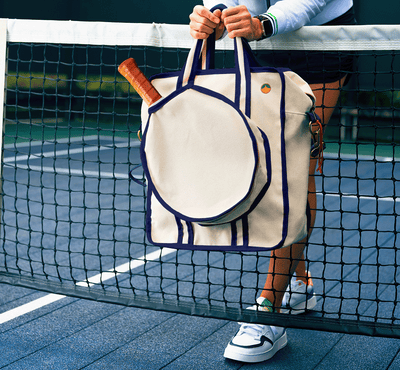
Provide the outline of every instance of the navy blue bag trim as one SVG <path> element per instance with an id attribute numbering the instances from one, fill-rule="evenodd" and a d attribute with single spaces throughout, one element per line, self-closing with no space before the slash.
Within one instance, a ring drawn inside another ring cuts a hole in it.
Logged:
<path id="1" fill-rule="evenodd" d="M 179 72 L 176 90 L 163 99 L 150 107 L 148 111 L 149 115 L 146 127 L 142 135 L 142 140 L 140 150 L 141 161 L 148 181 L 152 182 L 149 170 L 147 164 L 145 149 L 144 151 L 151 114 L 155 113 L 171 100 L 190 88 L 197 91 L 221 100 L 236 109 L 243 121 L 247 129 L 253 144 L 253 149 L 256 165 L 254 169 L 249 192 L 254 182 L 257 164 L 258 164 L 258 154 L 256 141 L 247 121 L 240 109 L 240 85 L 242 77 L 240 70 L 236 41 L 235 39 L 236 61 L 234 70 L 236 77 L 236 94 L 234 103 L 224 96 L 214 91 L 195 85 L 194 81 L 197 74 L 201 70 L 200 65 L 200 57 L 203 46 L 203 40 L 198 40 L 195 47 L 193 60 L 187 84 L 183 86 L 183 77 L 186 71 L 186 66 Z M 196 219 L 188 217 L 171 208 L 161 197 L 153 183 L 152 189 L 157 199 L 166 209 L 177 217 L 189 222 L 204 223 L 221 218 L 235 209 L 237 205 L 235 205 L 221 214 L 210 218 L 202 219 Z M 246 86 L 246 115 L 250 116 L 251 88 L 251 77 L 248 53 L 252 51 L 248 46 L 243 48 L 244 64 L 243 68 L 245 73 L 244 79 Z M 248 194 L 246 195 L 239 203 L 245 199 Z M 271 160 L 268 157 L 267 161 Z"/>
<path id="2" fill-rule="evenodd" d="M 237 245 L 237 228 L 236 221 L 231 221 L 231 245 L 232 247 L 236 247 Z"/>
<path id="3" fill-rule="evenodd" d="M 270 250 L 279 248 L 283 246 L 288 233 L 289 203 L 287 178 L 286 169 L 285 122 L 286 118 L 285 111 L 285 99 L 284 99 L 286 87 L 283 72 L 289 69 L 283 68 L 259 67 L 253 64 L 254 58 L 250 48 L 244 42 L 245 69 L 246 79 L 251 79 L 251 71 L 262 72 L 267 71 L 280 73 L 282 85 L 280 109 L 281 117 L 281 146 L 282 176 L 283 214 L 282 237 L 281 241 L 273 247 L 249 246 L 249 241 L 248 214 L 255 208 L 256 204 L 245 214 L 240 217 L 242 223 L 243 245 L 239 245 L 237 239 L 237 227 L 232 227 L 232 244 L 227 246 L 199 245 L 193 245 L 194 238 L 192 226 L 190 227 L 189 236 L 190 243 L 182 244 L 182 238 L 179 235 L 177 243 L 159 243 L 154 241 L 151 236 L 151 195 L 154 193 L 155 189 L 151 181 L 149 181 L 148 196 L 148 208 L 146 224 L 147 228 L 146 232 L 149 240 L 153 245 L 183 249 L 195 250 L 238 251 L 251 251 Z M 152 106 L 149 110 L 149 114 L 155 111 L 186 89 L 193 88 L 198 91 L 208 89 L 198 86 L 194 87 L 193 83 L 196 73 L 206 74 L 209 73 L 232 73 L 233 70 L 237 75 L 240 74 L 237 63 L 234 69 L 224 70 L 215 70 L 215 72 L 197 70 L 202 45 L 199 41 L 196 46 L 194 64 L 196 61 L 196 70 L 194 67 L 190 74 L 189 83 L 182 88 L 183 68 L 181 72 L 169 73 L 158 75 L 158 77 L 165 78 L 174 76 L 178 76 L 178 80 L 177 87 L 180 83 L 181 88 L 168 96 L 168 99 L 164 99 Z M 210 90 L 211 95 L 217 95 L 223 97 L 222 100 L 226 100 L 232 105 L 231 101 L 220 94 Z M 144 141 L 142 138 L 141 153 L 141 157 L 144 150 Z M 250 101 L 250 94 L 245 97 Z M 186 220 L 188 225 L 190 225 L 191 220 Z M 147 133 L 148 124 L 143 136 Z M 251 57 L 245 57 L 248 53 Z M 176 216 L 176 212 L 171 212 Z M 246 91 L 248 85 L 246 83 Z"/>
<path id="4" fill-rule="evenodd" d="M 282 247 L 284 243 L 288 233 L 289 204 L 289 196 L 287 176 L 286 150 L 285 135 L 285 123 L 286 119 L 285 108 L 285 95 L 286 87 L 284 75 L 280 71 L 281 83 L 282 81 L 281 98 L 280 110 L 281 118 L 281 152 L 282 174 L 282 178 L 283 204 L 284 202 L 283 217 L 282 240 L 281 243 L 276 246 L 276 248 Z"/>
<path id="5" fill-rule="evenodd" d="M 211 12 L 213 13 L 214 11 L 220 9 L 218 10 L 222 10 L 221 11 L 227 8 L 227 6 L 221 3 L 219 4 L 218 4 L 211 8 L 210 11 Z"/>
<path id="6" fill-rule="evenodd" d="M 250 65 L 248 56 L 248 52 L 244 46 L 244 39 L 242 39 L 243 52 L 244 62 L 244 69 L 245 77 L 244 75 L 245 87 L 246 91 L 245 92 L 246 99 L 245 108 L 245 112 L 246 116 L 250 117 L 251 113 L 250 109 L 251 105 L 251 78 Z M 236 78 L 235 89 L 236 87 L 235 94 L 235 102 L 239 108 L 240 106 L 240 98 L 242 94 L 241 87 L 242 76 L 239 67 L 239 61 L 238 54 L 239 53 L 235 52 L 235 62 Z M 237 50 L 237 41 L 238 40 L 234 39 L 235 50 Z"/>
<path id="7" fill-rule="evenodd" d="M 286 119 L 285 108 L 285 98 L 284 100 L 286 85 L 284 76 L 282 71 L 278 71 L 282 82 L 281 102 L 280 106 L 281 124 L 281 148 L 282 170 L 282 182 L 283 186 L 282 190 L 283 196 L 283 214 L 282 237 L 281 241 L 275 246 L 268 248 L 268 250 L 278 249 L 283 246 L 288 234 L 289 204 L 289 200 L 287 180 L 286 159 L 285 133 L 285 123 Z M 267 159 L 267 166 L 270 165 L 267 169 L 268 177 L 268 182 L 253 203 L 250 209 L 241 217 L 243 234 L 243 245 L 244 247 L 248 246 L 248 214 L 250 214 L 262 199 L 269 187 L 273 175 L 270 160 L 270 148 L 267 135 L 260 129 L 259 129 L 264 140 L 264 146 Z"/>
<path id="8" fill-rule="evenodd" d="M 214 97 L 233 107 L 242 119 L 245 126 L 246 127 L 252 142 L 253 153 L 255 160 L 255 164 L 249 189 L 246 195 L 236 204 L 221 214 L 209 218 L 199 219 L 186 216 L 175 210 L 166 203 L 158 192 L 151 177 L 149 169 L 148 170 L 147 159 L 145 149 L 147 137 L 147 133 L 150 125 L 149 121 L 152 114 L 164 106 L 167 102 L 171 100 L 170 96 L 149 108 L 149 114 L 148 123 L 144 132 L 143 131 L 140 153 L 141 160 L 146 177 L 149 184 L 151 183 L 152 190 L 155 196 L 165 209 L 179 218 L 189 222 L 204 223 L 221 218 L 233 211 L 237 206 L 240 203 L 247 197 L 253 186 L 259 161 L 259 157 L 256 140 L 254 135 L 245 116 L 244 115 L 233 102 L 223 95 L 216 92 L 200 86 L 189 84 L 183 87 L 179 90 L 175 91 L 171 94 L 175 97 L 187 90 L 192 89 L 201 93 Z M 270 162 L 270 157 L 266 158 L 267 163 Z M 271 169 L 270 163 L 266 170 Z M 268 180 L 270 176 L 267 171 Z M 268 152 L 270 153 L 269 145 L 268 147 Z M 264 146 L 266 145 L 264 139 Z"/>
<path id="9" fill-rule="evenodd" d="M 215 30 L 207 39 L 206 63 L 205 68 L 207 69 L 211 69 L 215 68 L 215 49 L 216 35 Z M 224 4 L 218 4 L 211 8 L 210 12 L 214 13 L 213 12 L 218 9 L 222 11 L 223 10 L 227 8 Z"/>
<path id="10" fill-rule="evenodd" d="M 233 74 L 236 72 L 236 68 L 226 68 L 224 69 L 209 69 L 211 70 L 202 69 L 197 71 L 197 75 L 210 75 L 217 74 L 215 75 L 226 74 Z M 290 72 L 293 70 L 283 67 L 257 67 L 259 66 L 251 67 L 250 65 L 250 73 L 271 72 Z M 149 77 L 149 80 L 152 81 L 156 79 L 161 79 L 165 78 L 178 77 L 181 75 L 181 71 L 174 71 L 172 72 L 163 72 Z"/>
<path id="11" fill-rule="evenodd" d="M 207 43 L 206 58 L 206 62 L 205 69 L 207 70 L 216 68 L 215 67 L 215 43 L 216 41 L 215 36 L 215 32 L 207 38 Z"/>
<path id="12" fill-rule="evenodd" d="M 192 224 L 190 222 L 186 222 L 186 224 L 188 231 L 188 243 L 189 245 L 193 245 L 194 241 L 194 236 Z"/>
<path id="13" fill-rule="evenodd" d="M 199 65 L 200 63 L 200 57 L 203 45 L 204 40 L 197 40 L 193 60 L 192 68 L 189 75 L 188 84 L 193 84 L 197 71 L 201 69 Z M 185 72 L 187 64 L 187 61 L 186 61 L 183 68 L 179 71 L 179 75 L 176 87 L 177 91 L 178 90 L 182 88 L 184 72 Z M 214 44 L 214 48 L 215 50 L 215 46 Z"/>
<path id="14" fill-rule="evenodd" d="M 178 233 L 177 243 L 180 244 L 184 243 L 183 242 L 183 226 L 181 220 L 176 216 L 175 215 L 175 220 L 177 225 Z"/>
<path id="15" fill-rule="evenodd" d="M 242 231 L 243 237 L 242 235 L 243 241 L 243 247 L 248 248 L 249 246 L 249 231 L 248 218 L 247 214 L 241 218 L 242 222 Z"/>
<path id="16" fill-rule="evenodd" d="M 267 160 L 268 182 L 253 203 L 250 209 L 243 215 L 239 219 L 234 221 L 230 222 L 231 228 L 231 246 L 194 245 L 194 234 L 192 226 L 190 222 L 186 222 L 188 230 L 188 243 L 184 244 L 182 241 L 184 236 L 179 233 L 182 227 L 181 220 L 175 216 L 178 229 L 178 237 L 176 243 L 158 243 L 152 240 L 151 233 L 151 204 L 150 199 L 154 189 L 152 183 L 149 187 L 148 200 L 148 210 L 146 223 L 147 227 L 146 231 L 149 241 L 156 246 L 191 250 L 195 249 L 200 250 L 247 251 L 271 250 L 280 248 L 283 244 L 287 236 L 287 226 L 282 228 L 282 232 L 283 238 L 278 244 L 272 247 L 259 247 L 249 246 L 249 233 L 248 216 L 254 209 L 261 200 L 270 186 L 272 174 L 272 167 L 270 159 L 270 148 L 267 136 L 261 129 L 259 129 L 264 140 L 264 146 Z M 242 235 L 243 243 L 238 245 L 238 240 L 237 221 L 242 221 Z M 288 221 L 288 217 L 286 217 L 286 224 Z"/>

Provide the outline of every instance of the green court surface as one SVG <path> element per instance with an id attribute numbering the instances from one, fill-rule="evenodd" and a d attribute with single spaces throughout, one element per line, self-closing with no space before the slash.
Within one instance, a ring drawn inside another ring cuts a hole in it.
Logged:
<path id="1" fill-rule="evenodd" d="M 378 160 L 392 161 L 390 160 L 399 161 L 400 159 L 400 151 L 399 147 L 387 143 L 375 144 L 366 142 L 354 143 L 342 143 L 326 142 L 326 148 L 324 152 L 327 155 L 344 158 L 344 157 L 349 156 L 353 158 L 361 158 L 370 157 L 371 159 L 375 158 Z"/>
<path id="2" fill-rule="evenodd" d="M 61 120 L 56 124 L 55 120 L 48 119 L 41 122 L 37 119 L 31 123 L 27 121 L 18 122 L 17 124 L 8 122 L 5 126 L 4 145 L 32 141 L 56 141 L 61 139 L 96 135 L 101 136 L 112 136 L 117 138 L 132 139 L 137 139 L 137 133 L 140 124 L 138 117 L 132 117 L 129 123 L 113 122 L 108 119 L 110 118 L 102 119 L 100 117 L 99 121 L 79 121 L 75 120 L 70 122 L 64 122 Z"/>

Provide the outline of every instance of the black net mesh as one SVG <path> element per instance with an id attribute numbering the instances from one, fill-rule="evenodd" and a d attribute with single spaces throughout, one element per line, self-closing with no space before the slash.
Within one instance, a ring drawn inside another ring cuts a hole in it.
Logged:
<path id="1" fill-rule="evenodd" d="M 47 291 L 127 305 L 235 320 L 254 321 L 295 327 L 388 336 L 399 336 L 398 280 L 399 276 L 398 205 L 399 162 L 400 52 L 353 52 L 355 69 L 349 72 L 348 65 L 341 68 L 352 77 L 341 90 L 336 109 L 326 130 L 323 175 L 316 174 L 317 214 L 313 232 L 305 251 L 305 261 L 311 273 L 317 305 L 305 315 L 267 314 L 243 309 L 254 304 L 267 278 L 270 255 L 267 251 L 255 253 L 188 251 L 154 247 L 145 240 L 146 189 L 128 178 L 130 169 L 141 178 L 138 138 L 141 100 L 117 71 L 119 63 L 133 56 L 147 76 L 180 69 L 185 62 L 187 50 L 170 48 L 8 43 L 3 151 L 0 259 L 0 281 Z M 217 66 L 231 67 L 233 60 L 231 51 L 217 51 Z M 309 59 L 329 60 L 329 53 L 321 52 Z M 328 81 L 335 71 L 322 67 Z"/>

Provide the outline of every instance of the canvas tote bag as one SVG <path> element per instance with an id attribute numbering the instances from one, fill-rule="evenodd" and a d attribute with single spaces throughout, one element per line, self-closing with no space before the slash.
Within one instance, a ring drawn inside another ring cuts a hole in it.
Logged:
<path id="1" fill-rule="evenodd" d="M 152 77 L 152 83 L 164 98 L 149 107 L 142 105 L 142 126 L 141 159 L 148 183 L 146 225 L 147 238 L 155 245 L 177 248 L 209 250 L 238 250 L 245 251 L 277 248 L 291 244 L 305 237 L 307 221 L 306 212 L 309 158 L 311 135 L 309 127 L 310 115 L 314 108 L 314 99 L 311 89 L 299 76 L 288 70 L 256 66 L 249 44 L 238 37 L 235 41 L 235 68 L 219 70 L 210 68 L 210 61 L 215 51 L 214 42 L 199 40 L 195 43 L 189 54 L 184 68 L 179 72 L 162 74 Z"/>

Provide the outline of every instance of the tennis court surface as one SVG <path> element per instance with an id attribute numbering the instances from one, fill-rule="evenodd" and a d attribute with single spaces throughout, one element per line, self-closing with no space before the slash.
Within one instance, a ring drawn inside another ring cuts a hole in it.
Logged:
<path id="1" fill-rule="evenodd" d="M 11 369 L 248 369 L 400 369 L 400 314 L 398 305 L 399 253 L 398 226 L 400 162 L 398 121 L 400 105 L 400 28 L 395 26 L 365 29 L 349 28 L 344 32 L 346 43 L 338 43 L 316 29 L 284 41 L 287 48 L 315 47 L 315 37 L 324 37 L 324 48 L 349 48 L 355 52 L 356 68 L 351 83 L 345 88 L 326 137 L 327 146 L 322 175 L 316 175 L 318 207 L 316 224 L 305 254 L 313 278 L 318 305 L 305 315 L 255 314 L 244 309 L 252 304 L 264 283 L 270 259 L 268 252 L 211 252 L 158 248 L 148 242 L 145 235 L 146 188 L 129 178 L 129 171 L 137 179 L 142 180 L 138 139 L 136 133 L 140 119 L 140 100 L 116 71 L 119 62 L 131 56 L 135 57 L 147 75 L 178 70 L 183 64 L 191 41 L 182 26 L 103 24 L 71 22 L 45 22 L 49 30 L 43 38 L 43 21 L 5 21 L 5 41 L 8 51 L 2 71 L 7 88 L 2 105 L 5 114 L 3 142 L 0 262 L 0 368 Z M 240 319 L 287 326 L 289 344 L 268 362 L 250 366 L 223 359 L 223 351 L 230 338 L 236 333 Z M 228 66 L 232 59 L 231 46 L 223 44 L 216 61 Z M 102 44 L 91 35 L 102 34 Z M 57 33 L 68 25 L 70 33 Z M 22 32 L 28 25 L 31 33 Z"/>
<path id="2" fill-rule="evenodd" d="M 364 336 L 300 329 L 288 329 L 289 344 L 268 362 L 256 365 L 247 365 L 225 360 L 222 355 L 226 345 L 239 327 L 236 322 L 143 309 L 49 294 L 26 288 L 0 283 L 0 340 L 2 352 L 0 368 L 11 369 L 181 369 L 244 369 L 248 368 L 269 369 L 398 369 L 400 344 L 398 339 Z M 84 156 L 89 163 L 102 155 L 107 155 L 107 140 L 103 140 L 99 151 L 84 151 L 91 138 L 85 140 L 86 146 L 76 141 L 72 159 Z M 63 166 L 63 145 L 55 153 L 59 162 L 54 170 L 47 174 L 53 182 L 64 184 L 63 177 L 68 168 Z M 345 253 L 347 263 L 358 259 L 357 252 L 348 247 L 344 249 L 334 248 L 328 253 L 328 261 L 336 261 L 339 253 Z M 170 250 L 164 257 L 175 260 L 178 253 L 182 259 L 200 259 L 194 264 L 201 264 L 203 252 L 178 251 Z M 88 193 L 95 192 L 98 185 L 96 169 L 86 168 L 87 177 L 85 188 Z M 382 297 L 390 300 L 390 275 L 389 270 L 386 276 L 379 276 L 383 287 Z M 334 184 L 325 202 L 327 208 L 334 209 L 338 199 Z M 319 255 L 318 239 L 322 236 L 315 232 L 311 246 L 314 257 Z M 317 261 L 311 264 L 311 270 L 315 276 L 320 276 L 323 263 Z M 113 233 L 112 229 L 104 231 L 104 254 L 112 254 L 112 249 L 107 252 L 107 241 Z M 335 173 L 338 167 L 337 161 L 327 160 L 325 171 Z M 366 196 L 364 205 L 371 213 L 378 204 Z M 70 194 L 61 187 L 61 193 L 65 195 L 57 198 L 59 204 L 68 203 Z M 371 247 L 365 255 L 365 264 L 378 258 Z M 42 149 L 38 154 L 30 153 L 29 167 L 34 168 Z M 101 217 L 97 213 L 87 220 L 88 228 L 96 227 L 94 221 Z M 16 163 L 5 156 L 4 163 L 11 167 L 8 172 L 13 174 Z M 122 182 L 129 182 L 125 172 L 122 168 L 120 173 L 113 173 Z M 394 205 L 382 195 L 383 210 L 388 210 Z M 41 194 L 31 198 L 30 213 L 35 214 L 35 203 Z M 86 257 L 86 263 L 95 269 L 97 257 Z M 324 274 L 334 280 L 340 265 Z M 29 174 L 27 168 L 19 168 L 21 178 L 26 178 Z M 340 289 L 339 284 L 333 284 L 326 293 Z M 54 192 L 47 188 L 45 196 L 54 199 Z M 382 233 L 391 226 L 389 221 L 382 224 Z M 340 242 L 333 233 L 330 241 L 333 245 Z M 105 168 L 100 178 L 107 180 L 109 173 Z M 340 218 L 332 212 L 331 226 Z M 55 243 L 53 239 L 45 237 L 40 243 Z M 352 293 L 350 283 L 346 294 L 357 294 L 359 287 Z M 70 245 L 79 250 L 79 238 Z M 322 287 L 316 279 L 316 291 L 322 293 Z M 121 152 L 128 149 L 122 140 L 120 146 Z M 43 217 L 49 219 L 53 211 L 49 210 Z M 65 260 L 59 260 L 60 265 L 69 260 L 66 251 Z M 105 269 L 112 268 L 112 262 L 103 265 Z M 7 166 L 4 166 L 3 175 L 7 180 Z M 345 202 L 350 204 L 354 200 L 350 195 Z M 354 269 L 349 268 L 347 276 L 351 276 Z M 68 263 L 82 267 L 71 259 Z M 132 266 L 133 273 L 142 268 Z M 21 260 L 25 252 L 19 248 Z M 318 314 L 310 312 L 306 316 L 312 317 Z M 34 260 L 40 257 L 32 254 L 30 258 Z M 354 237 L 349 234 L 346 244 Z M 36 304 L 44 305 L 34 310 Z M 317 309 L 321 310 L 322 298 Z M 36 176 L 32 168 L 30 176 Z M 234 279 L 226 284 L 234 285 Z M 24 308 L 29 312 L 21 315 Z M 383 264 L 386 257 L 380 256 Z M 377 276 L 371 273 L 371 280 Z M 369 308 L 364 307 L 363 315 Z M 386 168 L 383 161 L 382 172 Z M 366 220 L 365 229 L 370 224 Z M 73 230 L 78 234 L 83 230 Z M 104 275 L 104 285 L 108 281 Z M 346 222 L 353 222 L 350 217 Z M 259 270 L 267 269 L 266 265 Z M 351 172 L 351 164 L 347 170 Z M 40 217 L 36 221 L 41 224 Z"/>
<path id="3" fill-rule="evenodd" d="M 225 347 L 239 327 L 235 322 L 182 315 L 70 298 L 64 298 L 54 303 L 0 325 L 0 334 L 2 355 L 0 361 L 0 367 L 6 369 L 237 369 L 319 369 L 398 369 L 400 362 L 399 353 L 400 344 L 399 339 L 363 336 L 298 329 L 288 329 L 288 345 L 267 362 L 254 365 L 246 365 L 225 360 L 222 355 Z M 13 308 L 35 300 L 44 295 L 34 290 L 0 284 L 1 300 L 1 312 L 5 312 Z"/>

